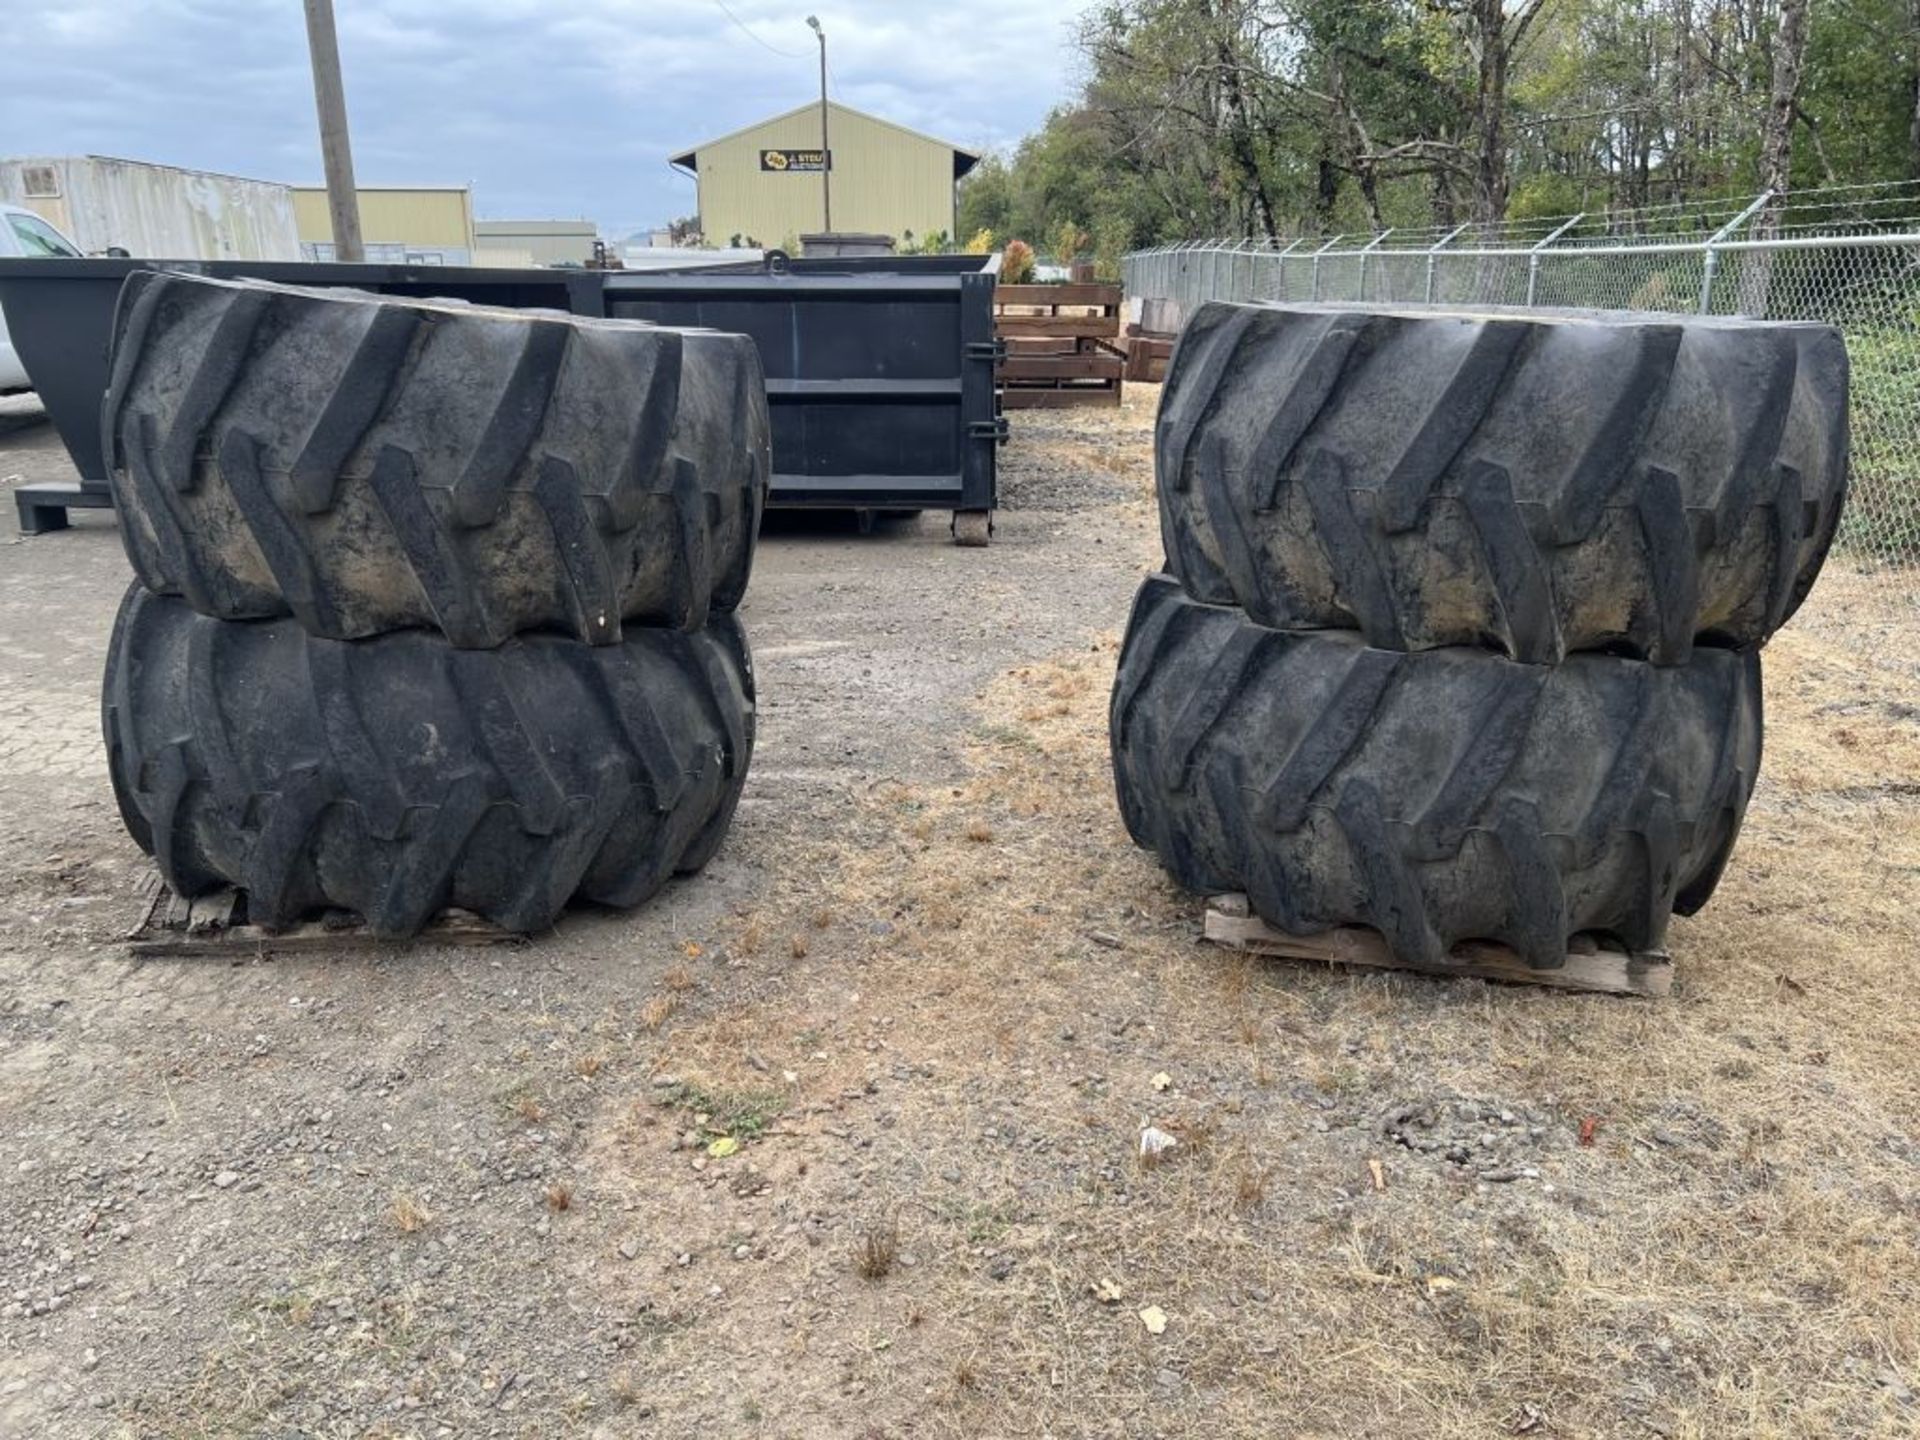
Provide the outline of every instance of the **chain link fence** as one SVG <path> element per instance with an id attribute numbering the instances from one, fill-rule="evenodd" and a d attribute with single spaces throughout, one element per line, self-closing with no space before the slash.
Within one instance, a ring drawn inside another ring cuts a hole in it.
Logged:
<path id="1" fill-rule="evenodd" d="M 1162 303 L 1146 315 L 1148 328 L 1174 330 L 1195 307 L 1208 299 L 1608 308 L 1824 321 L 1839 327 L 1847 338 L 1852 370 L 1852 486 L 1839 543 L 1855 560 L 1887 569 L 1889 583 L 1911 603 L 1920 604 L 1920 221 L 1911 210 L 1920 193 L 1905 191 L 1896 216 L 1883 190 L 1863 193 L 1795 210 L 1764 239 L 1750 233 L 1765 199 L 1649 217 L 1592 221 L 1586 216 L 1444 232 L 1396 233 L 1275 244 L 1206 240 L 1134 252 L 1122 262 L 1126 294 Z"/>

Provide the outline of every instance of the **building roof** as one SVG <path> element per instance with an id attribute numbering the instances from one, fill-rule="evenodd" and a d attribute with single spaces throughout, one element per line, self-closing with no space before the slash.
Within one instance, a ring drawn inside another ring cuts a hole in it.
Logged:
<path id="1" fill-rule="evenodd" d="M 878 116 L 830 100 L 829 113 L 850 115 L 891 129 L 918 140 L 950 150 L 953 156 L 953 172 L 956 180 L 968 173 L 982 158 L 980 153 L 920 132 Z M 669 157 L 669 163 L 698 171 L 697 156 L 700 151 L 712 148 L 770 123 L 817 111 L 819 102 L 812 101 L 784 112 L 763 118 L 733 131 L 708 140 Z"/>

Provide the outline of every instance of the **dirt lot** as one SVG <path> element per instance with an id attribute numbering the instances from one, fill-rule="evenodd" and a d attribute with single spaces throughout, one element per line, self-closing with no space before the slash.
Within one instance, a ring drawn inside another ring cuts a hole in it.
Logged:
<path id="1" fill-rule="evenodd" d="M 126 566 L 106 517 L 0 549 L 0 1429 L 23 1436 L 1758 1436 L 1911 1435 L 1920 1429 L 1920 990 L 1920 614 L 1888 579 L 1831 567 L 1806 612 L 1768 653 L 1769 766 L 1721 894 L 1675 933 L 1676 993 L 1649 1003 L 1259 962 L 1196 943 L 1197 909 L 1124 837 L 1105 770 L 1104 701 L 1131 587 L 1160 554 L 1149 498 L 1152 388 L 1135 387 L 1124 412 L 1017 418 L 995 547 L 957 551 L 935 517 L 863 538 L 830 526 L 787 527 L 764 542 L 747 613 L 763 690 L 760 748 L 737 829 L 714 866 L 633 916 L 580 914 L 529 946 L 132 963 L 118 939 L 139 917 L 142 858 L 119 828 L 101 765 L 95 683 Z M 56 476 L 66 462 L 48 428 L 18 403 L 0 407 L 0 475 Z M 1182 1138 L 1167 1163 L 1143 1170 L 1135 1153 L 1146 1121 Z"/>

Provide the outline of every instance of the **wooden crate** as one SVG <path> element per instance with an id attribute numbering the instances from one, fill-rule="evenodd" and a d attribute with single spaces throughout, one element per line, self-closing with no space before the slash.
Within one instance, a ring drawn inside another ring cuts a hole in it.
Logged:
<path id="1" fill-rule="evenodd" d="M 1124 378 L 1128 380 L 1157 383 L 1163 381 L 1174 347 L 1175 337 L 1142 332 L 1135 326 L 1130 326 L 1121 343 L 1125 352 Z"/>
<path id="2" fill-rule="evenodd" d="M 995 370 L 1003 409 L 1118 405 L 1128 357 L 1120 339 L 1121 289 L 1115 284 L 1069 284 L 1061 285 L 999 285 L 995 292 L 995 333 L 1007 352 Z"/>

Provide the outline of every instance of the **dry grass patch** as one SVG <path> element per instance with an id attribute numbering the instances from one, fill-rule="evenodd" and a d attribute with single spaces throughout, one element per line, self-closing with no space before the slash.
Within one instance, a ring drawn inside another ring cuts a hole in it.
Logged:
<path id="1" fill-rule="evenodd" d="M 900 916 L 897 934 L 863 958 L 858 1012 L 847 1012 L 845 977 L 735 1018 L 747 1033 L 812 1025 L 855 1050 L 871 1015 L 891 1018 L 890 1060 L 930 1062 L 935 1081 L 881 1091 L 901 1115 L 863 1163 L 863 1198 L 923 1207 L 949 1190 L 974 1199 L 935 1209 L 923 1247 L 944 1258 L 911 1280 L 991 1389 L 968 1392 L 966 1423 L 935 1422 L 932 1434 L 1073 1431 L 1093 1409 L 1145 1402 L 1218 1435 L 1268 1435 L 1275 1413 L 1302 1433 L 1472 1437 L 1530 1423 L 1547 1433 L 1800 1436 L 1902 1433 L 1920 1356 L 1920 1232 L 1912 1205 L 1920 1084 L 1909 1057 L 1920 1022 L 1910 956 L 1920 925 L 1920 728 L 1901 707 L 1920 703 L 1913 665 L 1920 625 L 1860 645 L 1858 624 L 1823 625 L 1816 608 L 1769 649 L 1767 772 L 1722 891 L 1700 917 L 1675 925 L 1676 994 L 1661 1004 L 1256 961 L 1196 943 L 1198 907 L 1127 841 L 1109 796 L 1104 713 L 1115 645 L 1012 671 L 985 694 L 966 778 L 954 786 L 879 785 L 861 798 L 858 833 L 895 838 L 839 848 L 824 863 L 837 913 Z M 1458 1163 L 1384 1138 L 1381 1117 L 1406 1101 L 1474 1115 L 1456 1126 L 1473 1146 L 1485 1128 L 1522 1135 L 1513 1165 Z M 1089 1302 L 1061 1307 L 1053 1287 L 1076 1294 L 1105 1274 L 1175 1318 L 1157 1339 Z M 1176 1163 L 1145 1172 L 1131 1163 L 1143 1115 L 1181 1139 Z M 1166 1095 L 1144 1083 L 1161 1068 L 1182 1077 Z M 985 1256 L 1015 1255 L 996 1279 Z M 1097 929 L 1124 947 L 1086 944 Z"/>

